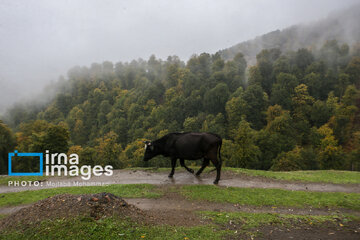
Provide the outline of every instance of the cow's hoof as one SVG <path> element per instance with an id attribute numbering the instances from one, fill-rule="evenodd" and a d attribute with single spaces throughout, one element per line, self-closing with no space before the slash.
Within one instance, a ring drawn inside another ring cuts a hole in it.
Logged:
<path id="1" fill-rule="evenodd" d="M 193 169 L 189 169 L 188 171 L 193 174 L 194 174 L 194 170 Z"/>
<path id="2" fill-rule="evenodd" d="M 173 174 L 171 174 L 167 176 L 170 178 L 173 178 Z"/>
<path id="3" fill-rule="evenodd" d="M 201 172 L 200 173 L 198 172 L 194 175 L 198 176 L 196 177 L 200 176 Z"/>
<path id="4" fill-rule="evenodd" d="M 217 185 L 219 181 L 220 180 L 216 180 L 212 183 L 215 184 Z"/>

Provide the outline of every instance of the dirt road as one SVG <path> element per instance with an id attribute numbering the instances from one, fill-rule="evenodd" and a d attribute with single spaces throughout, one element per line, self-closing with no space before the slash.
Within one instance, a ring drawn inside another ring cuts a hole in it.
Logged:
<path id="1" fill-rule="evenodd" d="M 135 184 L 144 183 L 160 185 L 173 185 L 177 184 L 184 185 L 199 184 L 212 185 L 215 177 L 215 173 L 203 173 L 201 177 L 197 177 L 194 175 L 184 171 L 177 171 L 173 178 L 167 178 L 168 172 L 158 172 L 138 170 L 115 170 L 113 176 L 107 177 L 108 176 L 93 177 L 89 180 L 84 180 L 79 177 L 52 177 L 42 183 L 42 186 L 31 186 L 17 187 L 4 185 L 0 186 L 0 193 L 15 192 L 30 190 L 36 190 L 46 188 L 64 187 L 71 186 L 103 184 Z M 251 188 L 272 188 L 288 190 L 305 191 L 334 192 L 356 193 L 360 193 L 360 184 L 341 184 L 319 183 L 311 183 L 277 180 L 269 178 L 248 176 L 244 174 L 238 174 L 227 171 L 223 171 L 219 186 Z"/>

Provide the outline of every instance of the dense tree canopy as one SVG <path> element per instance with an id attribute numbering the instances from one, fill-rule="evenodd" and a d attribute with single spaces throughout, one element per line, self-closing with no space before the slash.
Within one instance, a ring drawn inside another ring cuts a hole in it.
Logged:
<path id="1" fill-rule="evenodd" d="M 18 105 L 9 110 L 6 123 L 15 131 L 18 149 L 25 151 L 40 151 L 47 149 L 53 152 L 77 151 L 81 158 L 81 163 L 110 164 L 119 168 L 137 166 L 168 166 L 168 161 L 161 157 L 147 163 L 141 161 L 143 150 L 142 140 L 158 138 L 169 132 L 180 131 L 205 131 L 214 132 L 224 137 L 223 155 L 226 166 L 280 170 L 317 169 L 339 169 L 360 170 L 359 158 L 360 148 L 360 56 L 345 44 L 341 45 L 334 41 L 328 41 L 318 50 L 300 49 L 295 52 L 282 53 L 279 49 L 265 49 L 257 54 L 257 63 L 246 70 L 247 64 L 241 52 L 231 60 L 226 61 L 217 53 L 212 55 L 205 53 L 192 56 L 186 64 L 173 56 L 164 61 L 152 55 L 148 61 L 142 60 L 114 64 L 108 61 L 101 64 L 95 63 L 89 67 L 75 67 L 69 70 L 68 76 L 52 86 L 57 89 L 57 93 L 50 102 L 43 106 L 33 105 Z M 1 122 L 0 126 L 1 136 L 0 143 L 1 153 L 13 150 L 15 143 L 11 130 Z M 3 153 L 0 157 L 0 164 L 4 169 Z"/>

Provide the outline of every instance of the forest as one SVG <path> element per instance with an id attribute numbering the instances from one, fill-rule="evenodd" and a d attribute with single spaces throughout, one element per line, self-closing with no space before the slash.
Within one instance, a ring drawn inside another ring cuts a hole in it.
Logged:
<path id="1" fill-rule="evenodd" d="M 221 53 L 193 55 L 186 63 L 175 56 L 168 57 L 165 61 L 152 56 L 146 61 L 141 59 L 130 62 L 113 62 L 94 63 L 89 67 L 76 66 L 69 70 L 67 75 L 49 86 L 44 90 L 54 95 L 44 104 L 24 103 L 18 104 L 8 110 L 0 122 L 0 169 L 3 174 L 7 172 L 7 153 L 16 149 L 20 152 L 63 152 L 79 154 L 81 165 L 111 165 L 115 168 L 142 167 L 170 167 L 170 161 L 162 156 L 147 162 L 143 161 L 144 147 L 143 140 L 154 140 L 172 132 L 211 132 L 219 134 L 223 138 L 222 157 L 224 166 L 279 171 L 333 169 L 360 171 L 360 46 L 350 46 L 333 40 L 325 42 L 319 49 L 302 48 L 295 51 L 281 52 L 279 48 L 264 49 L 256 55 L 256 64 L 249 67 L 243 54 L 238 52 L 231 60 L 223 60 Z M 16 168 L 31 171 L 37 167 L 28 162 Z"/>

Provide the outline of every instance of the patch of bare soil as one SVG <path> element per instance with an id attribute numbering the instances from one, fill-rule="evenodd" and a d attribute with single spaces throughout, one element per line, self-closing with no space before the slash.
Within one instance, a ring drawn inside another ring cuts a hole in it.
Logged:
<path id="1" fill-rule="evenodd" d="M 10 214 L 5 218 L 0 220 L 0 230 L 20 225 L 25 228 L 44 220 L 67 218 L 82 216 L 90 217 L 96 220 L 103 218 L 112 216 L 129 217 L 134 221 L 142 224 L 159 225 L 164 224 L 176 226 L 194 226 L 204 224 L 207 220 L 203 220 L 192 211 L 180 209 L 148 209 L 142 210 L 119 197 L 110 193 L 100 193 L 96 194 L 86 194 L 80 195 L 64 194 L 58 195 L 41 200 L 31 205 L 4 208 L 4 213 Z"/>
<path id="2" fill-rule="evenodd" d="M 129 204 L 121 198 L 110 193 L 100 193 L 96 194 L 88 194 L 78 195 L 64 194 L 58 195 L 41 200 L 10 215 L 0 221 L 0 229 L 17 226 L 20 224 L 26 226 L 43 221 L 43 220 L 64 218 L 80 216 L 88 216 L 97 220 L 101 218 L 115 215 L 124 216 L 129 216 L 135 220 L 143 219 L 145 216 L 141 210 L 134 206 Z"/>

